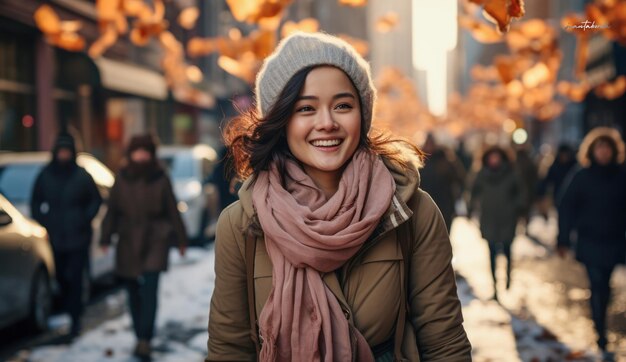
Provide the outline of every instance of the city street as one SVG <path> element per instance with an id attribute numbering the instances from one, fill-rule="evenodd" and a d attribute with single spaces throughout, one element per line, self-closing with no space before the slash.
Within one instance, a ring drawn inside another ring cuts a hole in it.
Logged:
<path id="1" fill-rule="evenodd" d="M 550 250 L 519 235 L 513 246 L 514 264 L 511 289 L 507 292 L 503 284 L 498 286 L 501 304 L 490 299 L 493 292 L 489 270 L 487 246 L 478 236 L 478 231 L 473 223 L 464 218 L 457 218 L 452 228 L 452 240 L 455 254 L 454 265 L 459 275 L 457 281 L 465 319 L 465 327 L 473 346 L 474 361 L 598 361 L 598 356 L 594 346 L 594 334 L 587 306 L 588 291 L 583 270 L 577 263 L 551 255 Z M 185 258 L 180 258 L 177 253 L 171 253 L 172 268 L 162 276 L 160 287 L 160 302 L 157 321 L 158 330 L 155 342 L 154 361 L 201 361 L 206 351 L 208 309 L 214 281 L 213 260 L 214 254 L 211 246 L 207 249 L 193 248 Z M 125 311 L 125 293 L 119 289 L 112 289 L 109 294 L 90 306 L 86 314 L 87 331 L 70 345 L 35 338 L 16 347 L 4 346 L 2 354 L 9 361 L 133 361 L 131 353 L 134 343 L 129 316 Z M 617 353 L 616 360 L 626 360 L 626 270 L 622 268 L 615 271 L 613 280 L 614 296 L 610 311 L 609 324 L 611 345 Z M 549 224 L 535 218 L 530 226 L 531 232 L 548 245 L 555 232 L 554 219 Z M 64 329 L 63 318 L 55 317 L 51 322 L 58 333 Z M 500 277 L 504 272 L 502 259 L 499 266 Z"/>
<path id="2" fill-rule="evenodd" d="M 402 293 L 401 249 L 391 234 L 377 234 L 410 219 L 420 230 L 400 234 L 416 245 L 404 293 L 413 301 L 428 300 L 411 311 L 418 347 L 402 345 L 406 360 L 470 360 L 481 362 L 626 362 L 626 0 L 442 0 L 378 1 L 356 0 L 0 0 L 0 362 L 131 362 L 139 360 L 201 362 L 206 356 L 211 311 L 211 358 L 237 361 L 248 336 L 239 334 L 247 295 L 263 316 L 258 340 L 269 341 L 260 355 L 307 361 L 319 355 L 329 360 L 362 359 L 366 339 L 377 360 L 391 360 L 392 334 Z M 236 286 L 245 268 L 237 270 L 238 248 L 230 248 L 215 261 L 215 241 L 238 240 L 251 225 L 267 238 L 269 255 L 256 251 L 254 294 Z M 461 310 L 453 292 L 456 283 L 467 339 L 460 326 Z M 240 197 L 244 207 L 223 212 Z M 444 230 L 448 229 L 453 255 L 451 260 Z M 348 332 L 344 315 L 360 332 Z M 445 228 L 432 221 L 441 214 Z M 493 243 L 504 243 L 498 257 Z M 433 200 L 422 203 L 422 190 Z"/>

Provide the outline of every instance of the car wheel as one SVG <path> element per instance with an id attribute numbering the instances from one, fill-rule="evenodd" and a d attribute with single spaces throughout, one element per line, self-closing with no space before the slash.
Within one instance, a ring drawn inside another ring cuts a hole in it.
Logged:
<path id="1" fill-rule="evenodd" d="M 48 330 L 48 319 L 51 314 L 52 306 L 52 293 L 47 271 L 42 267 L 36 273 L 32 284 L 30 312 L 30 325 L 36 330 L 42 332 Z"/>

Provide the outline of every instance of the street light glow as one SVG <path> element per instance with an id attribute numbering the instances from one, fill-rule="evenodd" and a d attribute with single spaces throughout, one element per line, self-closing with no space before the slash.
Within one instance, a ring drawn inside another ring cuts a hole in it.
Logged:
<path id="1" fill-rule="evenodd" d="M 528 135 L 527 131 L 521 128 L 519 128 L 513 132 L 512 138 L 514 143 L 520 145 L 525 143 L 528 139 Z"/>

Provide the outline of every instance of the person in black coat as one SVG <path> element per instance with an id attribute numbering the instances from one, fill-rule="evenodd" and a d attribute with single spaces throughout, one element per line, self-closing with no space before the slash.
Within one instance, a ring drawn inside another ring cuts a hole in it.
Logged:
<path id="1" fill-rule="evenodd" d="M 564 256 L 571 244 L 572 232 L 577 231 L 576 246 L 576 257 L 586 268 L 591 289 L 591 297 L 590 301 L 593 321 L 598 337 L 598 347 L 606 354 L 607 339 L 606 334 L 606 313 L 611 294 L 609 281 L 616 264 L 624 264 L 626 257 L 626 173 L 622 164 L 624 160 L 624 144 L 618 131 L 610 128 L 599 127 L 594 129 L 585 137 L 579 151 L 578 157 L 582 168 L 575 173 L 569 185 L 564 185 L 565 191 L 559 207 L 559 219 L 558 250 L 559 256 Z"/>
<path id="2" fill-rule="evenodd" d="M 558 147 L 556 156 L 545 177 L 540 182 L 537 189 L 537 193 L 538 197 L 545 197 L 550 194 L 551 195 L 555 206 L 558 207 L 561 194 L 561 186 L 566 177 L 571 171 L 576 164 L 576 159 L 575 150 L 570 145 L 563 143 Z"/>
<path id="3" fill-rule="evenodd" d="M 461 194 L 465 177 L 465 169 L 454 153 L 436 144 L 433 134 L 429 134 L 423 146 L 423 150 L 428 156 L 423 168 L 419 171 L 421 180 L 420 187 L 431 196 L 439 208 L 443 216 L 448 232 L 450 232 L 452 222 L 455 215 L 455 205 L 457 200 Z"/>
<path id="4" fill-rule="evenodd" d="M 82 277 L 89 264 L 89 248 L 92 237 L 91 221 L 98 213 L 102 200 L 96 185 L 90 174 L 76 164 L 76 151 L 73 138 L 68 134 L 62 133 L 57 139 L 52 154 L 52 160 L 38 175 L 34 187 L 30 205 L 32 217 L 47 229 L 54 254 L 57 280 L 60 288 L 64 306 L 71 318 L 70 336 L 75 337 L 80 333 L 80 316 L 82 312 Z"/>

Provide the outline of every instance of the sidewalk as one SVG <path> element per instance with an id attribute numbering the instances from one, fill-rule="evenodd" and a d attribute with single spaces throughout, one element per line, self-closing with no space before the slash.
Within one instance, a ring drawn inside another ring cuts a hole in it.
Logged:
<path id="1" fill-rule="evenodd" d="M 153 361 L 172 362 L 199 362 L 204 360 L 206 352 L 208 313 L 214 282 L 214 253 L 212 249 L 190 248 L 185 258 L 180 258 L 177 251 L 170 252 L 170 270 L 162 274 L 159 287 L 159 302 L 157 314 L 157 334 L 153 341 L 154 350 Z M 108 321 L 96 328 L 83 334 L 70 345 L 45 346 L 29 351 L 22 351 L 16 358 L 8 361 L 51 362 L 134 362 L 139 360 L 132 356 L 135 340 L 129 315 L 124 316 Z M 125 293 L 121 292 L 110 297 L 113 303 L 125 303 Z"/>
<path id="2" fill-rule="evenodd" d="M 547 283 L 537 277 L 542 271 L 537 265 L 558 269 L 552 272 L 557 274 L 566 262 L 568 268 L 581 268 L 572 261 L 562 261 L 555 257 L 550 257 L 549 248 L 538 245 L 523 236 L 516 237 L 512 252 L 514 260 L 511 289 L 507 292 L 501 282 L 498 286 L 500 304 L 491 299 L 493 291 L 487 246 L 476 225 L 465 218 L 457 218 L 452 228 L 451 236 L 454 254 L 453 264 L 459 276 L 457 283 L 465 320 L 465 327 L 473 347 L 474 361 L 526 361 L 530 362 L 551 361 L 595 361 L 600 360 L 594 345 L 595 336 L 586 306 L 589 293 L 588 289 L 576 288 L 567 290 L 558 283 Z M 556 234 L 555 224 L 541 225 L 545 230 L 537 230 L 538 225 L 531 224 L 531 231 L 546 239 Z M 504 257 L 499 257 L 497 273 L 500 281 L 505 278 Z M 573 307 L 562 301 L 572 299 L 579 302 Z M 620 276 L 624 274 L 623 268 L 617 272 Z"/>
<path id="3" fill-rule="evenodd" d="M 465 319 L 465 327 L 473 347 L 474 362 L 516 362 L 597 361 L 593 330 L 586 305 L 589 292 L 580 280 L 581 271 L 577 264 L 549 256 L 548 249 L 538 245 L 523 237 L 518 237 L 513 246 L 514 264 L 511 289 L 507 291 L 499 284 L 501 305 L 490 299 L 493 294 L 486 243 L 481 239 L 477 227 L 464 218 L 456 218 L 452 230 L 452 243 L 455 257 L 452 262 L 458 274 L 457 285 Z M 162 275 L 160 286 L 154 361 L 175 362 L 202 361 L 206 353 L 208 313 L 214 280 L 214 250 L 192 248 L 183 260 L 174 251 L 171 255 L 171 269 Z M 53 362 L 136 362 L 130 355 L 135 342 L 127 315 L 108 321 L 81 336 L 71 345 L 46 346 L 23 352 L 12 361 Z M 620 293 L 613 308 L 626 307 L 626 270 L 617 271 L 614 285 Z M 614 334 L 611 338 L 619 350 L 617 361 L 626 361 L 626 336 Z M 124 303 L 124 292 L 110 297 L 113 303 Z M 554 233 L 554 225 L 540 225 L 544 234 Z M 499 273 L 504 273 L 504 265 L 500 264 Z"/>

